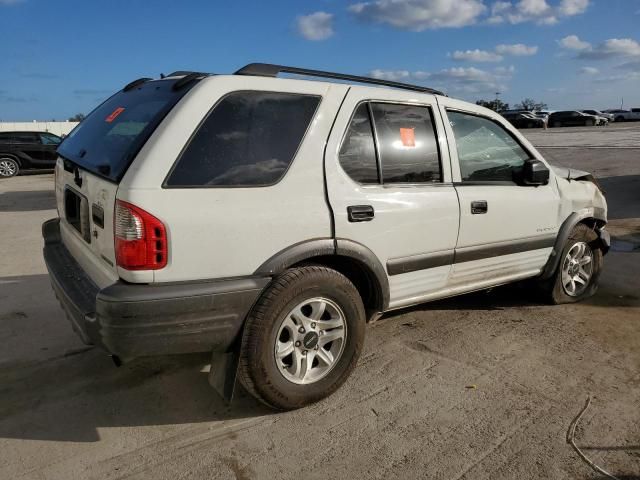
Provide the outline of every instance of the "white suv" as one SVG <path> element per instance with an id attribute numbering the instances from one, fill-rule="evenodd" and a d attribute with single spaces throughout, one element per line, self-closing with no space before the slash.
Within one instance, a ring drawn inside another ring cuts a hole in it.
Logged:
<path id="1" fill-rule="evenodd" d="M 55 187 L 59 217 L 43 224 L 44 255 L 55 292 L 78 334 L 85 342 L 100 345 L 121 362 L 140 356 L 194 352 L 214 352 L 210 381 L 230 400 L 237 377 L 262 402 L 280 410 L 299 407 L 328 396 L 348 378 L 363 347 L 366 323 L 391 310 L 525 279 L 554 303 L 578 301 L 594 293 L 610 237 L 604 229 L 607 204 L 594 178 L 586 173 L 550 167 L 532 145 L 497 113 L 424 87 L 325 72 L 253 63 L 230 76 L 178 72 L 160 80 L 139 79 L 98 106 L 61 144 L 56 168 Z M 284 73 L 341 80 L 332 82 L 275 77 Z"/>

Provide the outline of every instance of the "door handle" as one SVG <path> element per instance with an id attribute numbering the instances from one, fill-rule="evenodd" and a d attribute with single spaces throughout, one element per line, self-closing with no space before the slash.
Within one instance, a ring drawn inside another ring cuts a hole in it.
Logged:
<path id="1" fill-rule="evenodd" d="M 471 213 L 474 214 L 486 214 L 488 210 L 488 205 L 487 201 L 483 200 L 479 201 L 472 201 L 471 204 Z"/>
<path id="2" fill-rule="evenodd" d="M 347 207 L 348 219 L 349 222 L 362 222 L 371 221 L 374 217 L 374 208 L 370 205 L 356 205 Z"/>

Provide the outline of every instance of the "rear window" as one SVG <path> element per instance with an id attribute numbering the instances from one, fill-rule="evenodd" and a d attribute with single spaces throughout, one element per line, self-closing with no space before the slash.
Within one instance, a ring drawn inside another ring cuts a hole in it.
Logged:
<path id="1" fill-rule="evenodd" d="M 165 116 L 196 82 L 192 82 L 175 91 L 172 88 L 177 80 L 162 80 L 147 82 L 128 91 L 121 91 L 112 96 L 87 116 L 64 140 L 57 149 L 59 154 L 84 168 L 114 181 L 119 181 L 137 153 Z"/>
<path id="2" fill-rule="evenodd" d="M 168 187 L 264 186 L 274 184 L 282 178 L 292 161 L 319 104 L 321 97 L 301 94 L 255 91 L 239 91 L 227 95 L 215 106 L 201 125 L 182 154 L 166 182 Z"/>

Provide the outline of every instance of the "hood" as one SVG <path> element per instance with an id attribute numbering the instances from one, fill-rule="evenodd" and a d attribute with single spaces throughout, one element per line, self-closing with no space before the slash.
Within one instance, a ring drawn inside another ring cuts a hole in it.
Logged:
<path id="1" fill-rule="evenodd" d="M 564 167 L 553 165 L 551 166 L 555 174 L 562 178 L 572 180 L 589 180 L 589 177 L 593 177 L 591 173 L 571 168 Z"/>

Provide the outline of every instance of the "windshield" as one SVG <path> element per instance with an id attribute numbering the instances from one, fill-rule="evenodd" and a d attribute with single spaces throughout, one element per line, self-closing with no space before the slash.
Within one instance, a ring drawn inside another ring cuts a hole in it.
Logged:
<path id="1" fill-rule="evenodd" d="M 58 151 L 60 155 L 84 168 L 114 181 L 119 181 L 137 153 L 165 116 L 196 82 L 192 82 L 177 91 L 172 90 L 176 79 L 146 82 L 128 91 L 120 91 L 101 104 L 80 123 L 59 146 Z"/>

